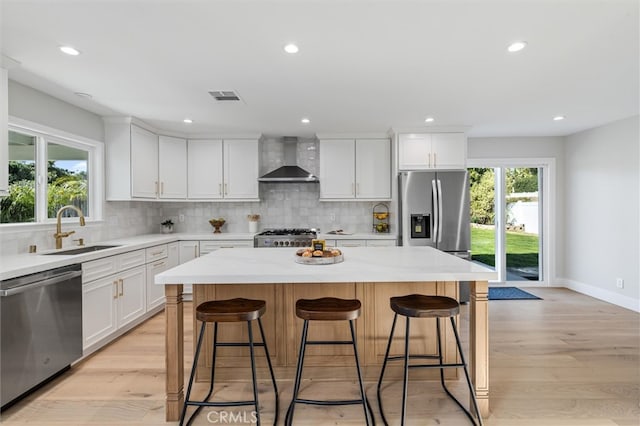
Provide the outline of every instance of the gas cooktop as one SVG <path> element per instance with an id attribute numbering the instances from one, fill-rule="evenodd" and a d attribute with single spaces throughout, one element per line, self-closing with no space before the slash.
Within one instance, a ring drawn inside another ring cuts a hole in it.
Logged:
<path id="1" fill-rule="evenodd" d="M 257 235 L 262 236 L 311 236 L 316 237 L 316 231 L 312 229 L 304 228 L 284 228 L 282 229 L 267 229 Z"/>
<path id="2" fill-rule="evenodd" d="M 317 235 L 316 230 L 305 228 L 285 228 L 281 229 L 267 229 L 258 234 L 254 238 L 254 247 L 306 247 L 311 246 L 312 240 L 316 238 Z"/>

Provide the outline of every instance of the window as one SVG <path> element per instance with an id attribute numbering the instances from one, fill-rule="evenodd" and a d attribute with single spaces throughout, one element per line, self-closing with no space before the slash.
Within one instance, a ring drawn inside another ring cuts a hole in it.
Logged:
<path id="1" fill-rule="evenodd" d="M 73 205 L 81 209 L 86 218 L 99 219 L 101 193 L 98 189 L 99 185 L 101 169 L 99 165 L 102 160 L 102 144 L 69 135 L 57 134 L 49 129 L 38 129 L 36 125 L 25 127 L 9 125 L 9 195 L 0 201 L 0 223 L 7 224 L 48 222 L 55 219 L 58 210 L 65 205 Z M 73 210 L 67 209 L 63 216 L 72 216 L 77 215 Z"/>

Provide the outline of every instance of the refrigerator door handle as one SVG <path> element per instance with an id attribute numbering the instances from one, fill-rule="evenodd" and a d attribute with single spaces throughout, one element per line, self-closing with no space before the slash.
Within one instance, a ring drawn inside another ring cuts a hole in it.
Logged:
<path id="1" fill-rule="evenodd" d="M 442 227 L 443 209 L 442 204 L 443 206 L 442 197 L 442 189 L 441 180 L 437 178 L 438 200 L 438 221 L 439 219 L 438 226 L 438 230 L 440 231 L 438 237 L 438 243 L 442 243 L 442 231 L 441 233 Z"/>
<path id="2" fill-rule="evenodd" d="M 435 244 L 438 240 L 439 228 L 440 219 L 439 214 L 442 210 L 438 208 L 440 204 L 438 189 L 435 178 L 432 182 L 433 211 L 434 215 L 433 222 L 433 234 L 432 239 Z"/>

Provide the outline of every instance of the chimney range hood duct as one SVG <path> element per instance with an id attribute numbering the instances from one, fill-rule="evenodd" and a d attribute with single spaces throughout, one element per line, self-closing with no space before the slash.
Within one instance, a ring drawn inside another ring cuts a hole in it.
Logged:
<path id="1" fill-rule="evenodd" d="M 284 149 L 284 155 L 285 165 L 282 166 L 266 174 L 258 179 L 259 182 L 274 183 L 315 183 L 319 182 L 318 177 L 296 165 L 297 159 L 297 138 L 293 137 L 286 137 L 283 139 Z"/>

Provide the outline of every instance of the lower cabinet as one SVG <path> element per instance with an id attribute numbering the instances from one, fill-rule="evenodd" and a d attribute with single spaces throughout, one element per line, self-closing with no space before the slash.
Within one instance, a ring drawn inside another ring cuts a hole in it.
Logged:
<path id="1" fill-rule="evenodd" d="M 146 268 L 146 308 L 147 312 L 152 310 L 164 304 L 165 300 L 164 285 L 155 285 L 155 277 L 157 274 L 174 267 L 179 264 L 179 243 L 172 243 L 167 245 L 167 255 L 165 258 L 147 263 Z"/>
<path id="2" fill-rule="evenodd" d="M 145 290 L 146 272 L 144 266 L 140 266 L 98 279 L 87 284 L 83 284 L 83 348 L 85 349 L 105 338 L 119 329 L 127 325 L 142 315 L 146 310 Z"/>
<path id="3" fill-rule="evenodd" d="M 181 264 L 194 259 L 198 257 L 200 252 L 199 245 L 199 241 L 179 241 L 179 264 Z M 186 299 L 190 299 L 192 292 L 192 284 L 183 284 L 183 293 Z"/>

